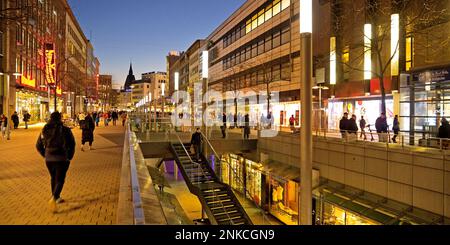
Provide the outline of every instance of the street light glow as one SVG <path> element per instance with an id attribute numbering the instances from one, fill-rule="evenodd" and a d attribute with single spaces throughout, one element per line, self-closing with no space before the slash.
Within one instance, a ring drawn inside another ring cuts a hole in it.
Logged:
<path id="1" fill-rule="evenodd" d="M 161 95 L 164 96 L 165 96 L 165 83 L 162 83 L 161 86 Z"/>
<path id="2" fill-rule="evenodd" d="M 372 77 L 372 58 L 371 51 L 372 29 L 372 25 L 370 24 L 365 24 L 364 27 L 364 79 L 369 81 Z"/>
<path id="3" fill-rule="evenodd" d="M 336 37 L 331 37 L 330 40 L 330 83 L 331 85 L 335 85 L 336 83 L 336 76 L 337 78 L 336 71 Z"/>
<path id="4" fill-rule="evenodd" d="M 179 72 L 175 72 L 174 77 L 175 81 L 174 82 L 174 90 L 177 91 L 179 90 Z"/>
<path id="5" fill-rule="evenodd" d="M 208 65 L 209 59 L 209 55 L 208 51 L 203 51 L 202 54 L 202 77 L 203 79 L 207 79 L 209 76 L 209 69 Z"/>
<path id="6" fill-rule="evenodd" d="M 399 14 L 394 14 L 392 15 L 391 16 L 391 55 L 392 59 L 391 64 L 391 75 L 394 76 L 398 76 L 399 74 L 399 37 L 400 33 L 399 29 Z"/>
<path id="7" fill-rule="evenodd" d="M 312 33 L 312 0 L 300 0 L 300 33 Z"/>

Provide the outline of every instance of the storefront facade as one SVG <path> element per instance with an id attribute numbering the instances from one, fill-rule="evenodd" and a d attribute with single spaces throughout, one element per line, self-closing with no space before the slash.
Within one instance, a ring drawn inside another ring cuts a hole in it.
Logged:
<path id="1" fill-rule="evenodd" d="M 358 127 L 362 116 L 363 116 L 366 122 L 366 125 L 371 125 L 371 129 L 375 129 L 375 125 L 376 119 L 380 116 L 382 111 L 381 106 L 382 102 L 380 97 L 366 97 L 364 98 L 334 99 L 330 99 L 328 102 L 327 112 L 328 118 L 328 129 L 335 130 L 339 130 L 339 122 L 342 118 L 344 113 L 348 111 L 350 119 L 352 115 L 356 115 Z M 388 125 L 392 126 L 394 117 L 394 102 L 392 96 L 388 96 L 386 100 L 386 109 L 387 119 Z"/>
<path id="2" fill-rule="evenodd" d="M 230 185 L 234 190 L 242 194 L 246 193 L 246 197 L 251 200 L 260 207 L 267 211 L 273 216 L 282 222 L 287 225 L 297 225 L 299 217 L 299 205 L 298 194 L 300 186 L 299 169 L 289 165 L 276 162 L 263 163 L 257 163 L 238 155 L 232 154 L 226 154 L 222 156 L 220 168 L 221 177 L 223 182 Z M 318 182 L 319 176 L 319 172 L 314 169 L 313 174 L 314 183 Z"/>

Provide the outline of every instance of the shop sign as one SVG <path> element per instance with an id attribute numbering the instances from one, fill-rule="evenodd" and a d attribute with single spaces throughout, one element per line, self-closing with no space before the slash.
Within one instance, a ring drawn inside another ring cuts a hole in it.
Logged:
<path id="1" fill-rule="evenodd" d="M 62 95 L 62 90 L 60 86 L 57 86 L 57 88 L 56 92 L 58 95 Z"/>
<path id="2" fill-rule="evenodd" d="M 29 86 L 35 88 L 36 86 L 36 81 L 33 79 L 29 78 L 25 76 L 21 76 L 21 84 L 24 85 Z"/>
<path id="3" fill-rule="evenodd" d="M 46 78 L 47 84 L 55 84 L 56 78 L 55 80 L 56 74 L 56 64 L 55 51 L 53 45 L 54 44 L 47 44 L 46 47 L 45 54 Z"/>
<path id="4" fill-rule="evenodd" d="M 413 81 L 423 83 L 435 83 L 439 82 L 450 81 L 450 68 L 446 68 L 448 69 L 432 70 L 419 73 L 413 74 Z"/>

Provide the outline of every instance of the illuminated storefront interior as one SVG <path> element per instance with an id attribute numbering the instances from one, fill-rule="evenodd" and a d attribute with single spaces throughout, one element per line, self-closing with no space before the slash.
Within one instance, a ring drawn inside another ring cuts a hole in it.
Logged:
<path id="1" fill-rule="evenodd" d="M 313 194 L 315 202 L 315 223 L 322 225 L 417 225 L 444 224 L 443 217 L 429 212 L 412 207 L 408 205 L 373 194 L 365 192 L 361 190 L 335 182 L 328 180 L 318 187 L 314 189 Z"/>
<path id="2" fill-rule="evenodd" d="M 222 156 L 221 170 L 220 168 L 222 181 L 232 187 L 232 189 L 241 194 L 246 193 L 246 197 L 267 211 L 273 216 L 285 224 L 290 225 L 297 225 L 299 216 L 298 208 L 299 206 L 298 197 L 300 177 L 300 170 L 293 166 L 272 161 L 265 163 L 257 163 L 238 155 L 232 154 L 226 154 Z M 319 171 L 313 170 L 313 180 L 314 186 L 318 185 L 319 177 Z"/>

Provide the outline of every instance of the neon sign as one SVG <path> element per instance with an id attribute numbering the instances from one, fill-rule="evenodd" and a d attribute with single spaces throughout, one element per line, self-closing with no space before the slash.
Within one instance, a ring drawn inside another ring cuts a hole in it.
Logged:
<path id="1" fill-rule="evenodd" d="M 32 87 L 36 87 L 36 81 L 33 79 L 29 78 L 25 76 L 21 76 L 21 84 Z"/>
<path id="2" fill-rule="evenodd" d="M 53 47 L 53 44 L 47 44 L 46 51 L 45 50 L 46 69 L 46 78 L 47 84 L 55 84 L 56 82 L 55 75 L 56 77 L 56 62 L 55 51 Z"/>

